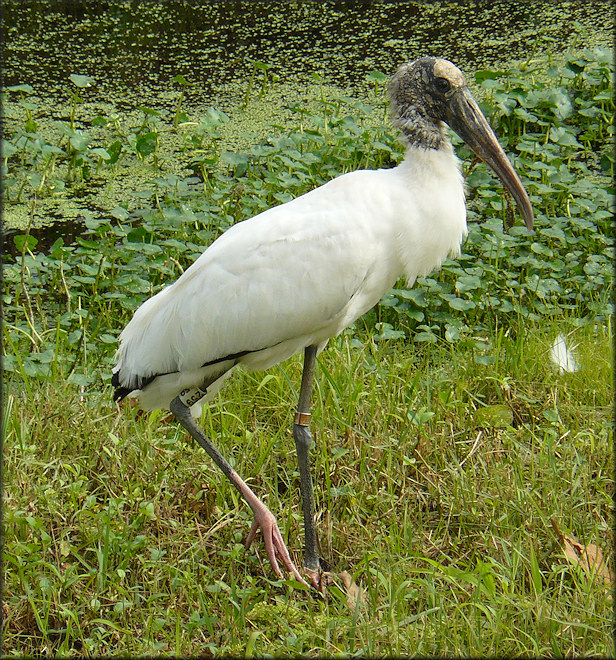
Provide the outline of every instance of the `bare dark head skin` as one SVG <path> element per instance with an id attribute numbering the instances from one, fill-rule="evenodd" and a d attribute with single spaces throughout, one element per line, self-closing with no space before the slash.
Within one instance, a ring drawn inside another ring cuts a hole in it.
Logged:
<path id="1" fill-rule="evenodd" d="M 533 228 L 533 212 L 527 193 L 467 85 L 465 77 L 457 67 L 447 60 L 430 57 L 424 57 L 400 66 L 390 80 L 388 88 L 393 122 L 402 132 L 408 145 L 438 150 L 447 138 L 445 123 L 460 136 L 479 158 L 485 161 L 497 175 L 514 198 L 529 230 Z"/>

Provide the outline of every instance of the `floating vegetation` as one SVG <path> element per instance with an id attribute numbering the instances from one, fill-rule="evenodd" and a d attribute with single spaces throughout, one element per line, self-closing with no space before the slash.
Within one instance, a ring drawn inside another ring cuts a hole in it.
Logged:
<path id="1" fill-rule="evenodd" d="M 118 89 L 125 90 L 130 103 L 153 106 L 160 101 L 160 93 L 179 72 L 199 83 L 186 94 L 189 105 L 205 97 L 214 102 L 221 86 L 240 80 L 247 83 L 254 71 L 249 59 L 267 64 L 282 81 L 306 82 L 314 71 L 327 75 L 335 71 L 340 86 L 361 85 L 370 70 L 393 71 L 401 62 L 426 54 L 448 57 L 463 69 L 483 68 L 528 57 L 529 53 L 612 43 L 611 27 L 603 0 L 554 1 L 529 7 L 527 3 L 502 0 L 478 3 L 374 2 L 253 2 L 247 3 L 230 1 L 190 3 L 174 0 L 141 4 L 138 9 L 122 1 L 58 3 L 52 7 L 43 0 L 6 0 L 3 4 L 3 73 L 6 84 L 45 82 L 45 94 L 63 100 L 66 87 L 64 73 L 75 66 L 84 67 L 82 72 L 96 77 L 101 96 L 114 99 Z"/>

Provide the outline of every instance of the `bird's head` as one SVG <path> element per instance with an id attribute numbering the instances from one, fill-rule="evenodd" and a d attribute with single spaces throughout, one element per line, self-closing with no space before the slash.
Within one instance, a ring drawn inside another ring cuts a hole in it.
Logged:
<path id="1" fill-rule="evenodd" d="M 439 149 L 447 137 L 444 123 L 456 132 L 466 143 L 498 176 L 514 198 L 529 230 L 533 228 L 533 212 L 527 193 L 467 85 L 465 77 L 457 67 L 447 60 L 430 57 L 424 57 L 400 66 L 390 80 L 388 87 L 393 123 L 402 130 L 406 141 L 411 145 L 431 149 Z"/>

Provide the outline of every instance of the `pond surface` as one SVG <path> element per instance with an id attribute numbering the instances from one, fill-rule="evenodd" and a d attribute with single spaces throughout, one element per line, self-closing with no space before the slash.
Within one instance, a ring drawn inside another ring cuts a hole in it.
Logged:
<path id="1" fill-rule="evenodd" d="M 52 3 L 44 1 L 4 0 L 3 5 L 3 71 L 5 85 L 28 83 L 50 97 L 66 98 L 68 73 L 89 74 L 96 79 L 100 94 L 116 98 L 136 94 L 146 103 L 154 103 L 160 86 L 167 88 L 170 80 L 179 73 L 200 84 L 193 94 L 216 96 L 217 88 L 249 77 L 253 69 L 247 57 L 269 64 L 286 82 L 307 78 L 316 71 L 343 87 L 363 79 L 373 68 L 389 73 L 401 62 L 427 54 L 447 57 L 468 71 L 527 58 L 536 50 L 561 50 L 595 40 L 608 44 L 612 41 L 612 21 L 603 0 L 537 2 L 487 1 L 456 3 L 384 2 L 209 2 L 200 4 L 175 1 L 138 3 L 66 0 Z"/>
<path id="2" fill-rule="evenodd" d="M 251 59 L 267 64 L 278 79 L 275 95 L 283 97 L 285 89 L 306 89 L 316 72 L 333 85 L 359 95 L 367 74 L 375 69 L 389 74 L 399 63 L 429 53 L 451 59 L 469 73 L 482 68 L 499 67 L 543 53 L 596 44 L 611 44 L 611 19 L 602 0 L 538 3 L 489 0 L 459 3 L 357 1 L 353 2 L 205 2 L 199 4 L 179 1 L 136 3 L 90 0 L 37 1 L 5 0 L 3 4 L 2 41 L 2 67 L 5 85 L 30 84 L 33 88 L 40 130 L 53 131 L 54 120 L 67 121 L 71 85 L 68 74 L 92 75 L 96 82 L 88 91 L 79 125 L 88 131 L 91 119 L 101 112 L 109 114 L 105 104 L 124 117 L 140 106 L 172 111 L 179 93 L 171 80 L 180 73 L 195 85 L 186 89 L 185 110 L 198 114 L 210 104 L 234 116 L 256 67 Z M 51 242 L 61 232 L 69 241 L 81 226 L 78 218 L 85 213 L 99 215 L 125 202 L 125 197 L 138 187 L 123 173 L 121 182 L 109 181 L 98 189 L 107 196 L 95 198 L 94 186 L 83 196 L 72 194 L 56 200 L 38 200 L 33 227 L 56 222 L 56 230 L 37 230 L 38 237 Z M 5 226 L 25 226 L 31 214 L 28 203 L 5 205 Z M 269 126 L 279 108 L 269 98 L 269 115 L 261 117 L 256 107 L 250 109 L 253 120 Z M 11 106 L 14 94 L 5 103 L 6 131 L 9 136 L 15 116 Z M 255 141 L 255 129 L 244 130 L 240 123 L 233 129 Z"/>

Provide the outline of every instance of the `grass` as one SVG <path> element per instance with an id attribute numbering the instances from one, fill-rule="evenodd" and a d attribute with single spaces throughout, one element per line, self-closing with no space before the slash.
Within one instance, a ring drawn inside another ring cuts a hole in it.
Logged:
<path id="1" fill-rule="evenodd" d="M 499 332 L 494 365 L 477 364 L 472 348 L 453 348 L 445 342 L 411 349 L 401 343 L 342 336 L 319 358 L 313 422 L 317 442 L 313 454 L 322 553 L 335 571 L 348 570 L 365 593 L 366 603 L 351 609 L 342 590 L 333 585 L 325 602 L 273 576 L 260 545 L 246 553 L 241 545 L 250 525 L 250 512 L 198 447 L 161 413 L 143 415 L 116 409 L 102 393 L 88 394 L 30 380 L 30 390 L 11 388 L 4 419 L 5 515 L 4 653 L 106 654 L 443 655 L 613 655 L 611 595 L 603 582 L 568 562 L 550 521 L 572 536 L 612 554 L 611 327 L 569 327 L 582 366 L 578 373 L 560 375 L 548 361 L 550 342 L 567 320 L 550 327 L 520 325 L 515 332 Z M 296 560 L 301 563 L 302 532 L 298 478 L 289 426 L 302 364 L 296 358 L 266 373 L 239 374 L 204 414 L 202 423 L 237 469 L 276 512 Z M 503 403 L 513 414 L 512 424 L 485 425 L 479 411 Z"/>
<path id="2" fill-rule="evenodd" d="M 117 335 L 140 303 L 178 275 L 213 239 L 233 223 L 304 192 L 347 170 L 390 166 L 402 151 L 385 119 L 382 98 L 373 91 L 361 102 L 323 87 L 316 100 L 287 110 L 295 122 L 242 152 L 227 151 L 222 135 L 237 121 L 211 108 L 202 117 L 187 117 L 179 100 L 174 116 L 148 108 L 136 112 L 89 117 L 81 98 L 89 92 L 86 77 L 75 77 L 65 120 L 47 129 L 52 110 L 33 102 L 29 86 L 7 88 L 10 108 L 3 148 L 4 208 L 35 218 L 43 200 L 60 208 L 63 197 L 110 180 L 123 182 L 123 205 L 85 217 L 83 233 L 72 244 L 61 237 L 42 251 L 30 229 L 13 238 L 17 256 L 3 267 L 4 413 L 2 418 L 4 505 L 4 652 L 8 655 L 455 655 L 464 656 L 613 655 L 611 589 L 598 565 L 571 558 L 571 545 L 613 558 L 612 349 L 611 325 L 613 168 L 612 139 L 612 52 L 595 49 L 563 54 L 559 61 L 533 56 L 512 70 L 475 72 L 495 129 L 522 176 L 536 211 L 536 234 L 511 226 L 500 184 L 456 141 L 468 182 L 469 235 L 461 255 L 408 291 L 402 282 L 320 356 L 314 399 L 314 473 L 322 554 L 337 574 L 347 570 L 366 597 L 357 606 L 337 582 L 323 601 L 289 581 L 275 579 L 259 544 L 247 552 L 241 546 L 251 524 L 250 511 L 203 453 L 164 412 L 145 414 L 111 404 L 109 381 Z M 302 368 L 298 357 L 265 373 L 238 373 L 205 412 L 201 423 L 243 477 L 276 513 L 296 562 L 301 563 L 302 531 L 297 470 L 290 428 Z M 562 332 L 577 349 L 580 371 L 561 375 L 548 361 L 553 340 Z M 147 174 L 148 185 L 131 186 L 127 173 L 134 165 Z M 374 73 L 368 89 L 385 78 Z"/>

